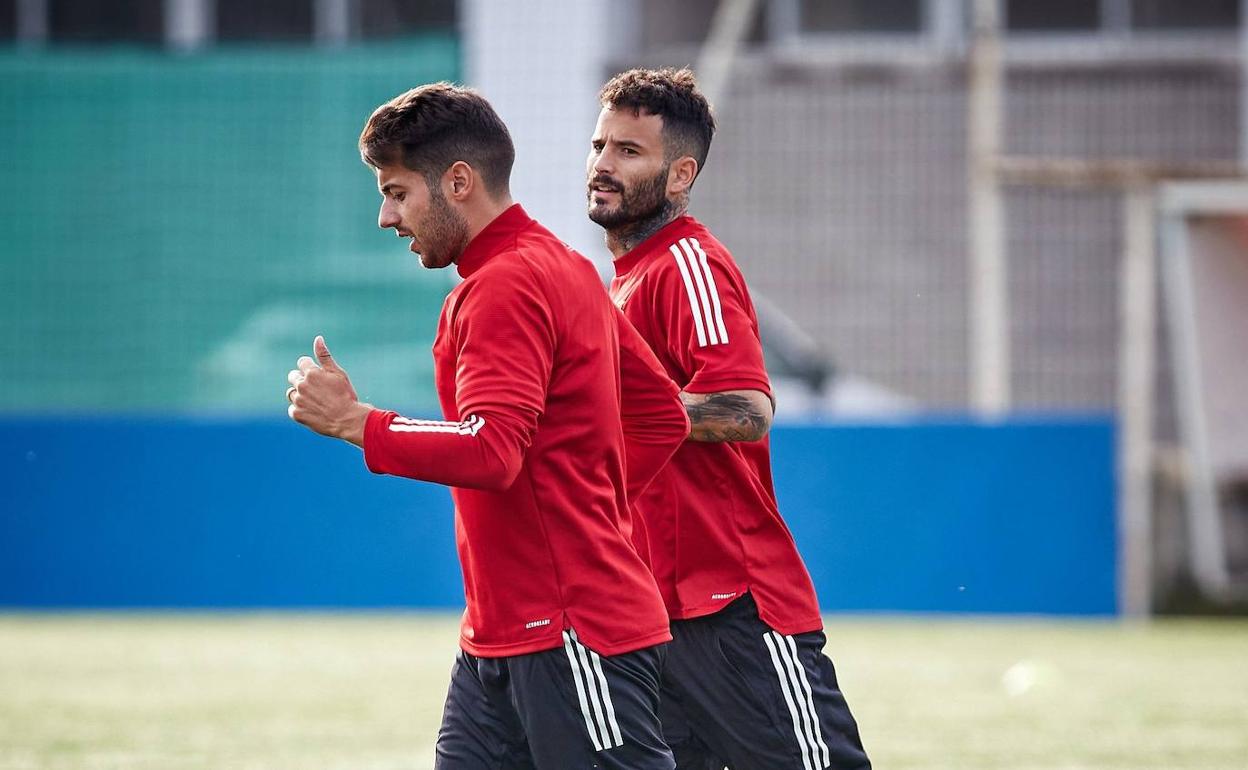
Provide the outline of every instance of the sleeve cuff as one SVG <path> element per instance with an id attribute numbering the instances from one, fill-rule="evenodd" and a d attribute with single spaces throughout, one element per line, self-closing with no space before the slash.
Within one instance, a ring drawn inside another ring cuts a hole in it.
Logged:
<path id="1" fill-rule="evenodd" d="M 769 380 L 765 379 L 734 377 L 714 377 L 706 378 L 696 376 L 683 388 L 684 392 L 702 394 L 714 393 L 735 390 L 753 390 L 760 391 L 772 399 L 773 395 Z"/>
<path id="2" fill-rule="evenodd" d="M 366 465 L 371 472 L 377 474 L 382 474 L 386 473 L 383 466 L 384 448 L 383 440 L 386 431 L 395 413 L 374 408 L 367 416 L 364 432 L 363 452 Z"/>

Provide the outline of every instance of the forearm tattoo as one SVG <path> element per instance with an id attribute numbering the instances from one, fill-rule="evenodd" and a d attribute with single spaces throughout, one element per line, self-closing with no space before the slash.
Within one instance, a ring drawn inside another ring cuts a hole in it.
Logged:
<path id="1" fill-rule="evenodd" d="M 760 412 L 752 401 L 745 396 L 729 393 L 715 393 L 696 400 L 686 394 L 682 394 L 691 425 L 690 437 L 696 441 L 719 442 L 756 441 L 766 435 L 769 425 L 768 416 Z"/>

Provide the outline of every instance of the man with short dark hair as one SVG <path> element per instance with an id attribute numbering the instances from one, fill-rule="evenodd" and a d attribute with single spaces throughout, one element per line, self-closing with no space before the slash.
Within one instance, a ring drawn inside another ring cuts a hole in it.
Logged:
<path id="1" fill-rule="evenodd" d="M 831 661 L 821 653 L 826 640 L 812 582 L 777 507 L 772 482 L 767 434 L 774 414 L 755 313 L 744 279 L 728 251 L 701 223 L 686 214 L 691 189 L 705 162 L 716 124 L 690 70 L 635 70 L 617 75 L 600 90 L 601 109 L 587 162 L 589 218 L 603 227 L 616 264 L 611 296 L 645 339 L 680 389 L 691 421 L 690 436 L 633 508 L 646 527 L 637 543 L 655 575 L 672 621 L 673 640 L 664 672 L 661 711 L 665 736 L 682 770 L 730 767 L 734 770 L 870 768 L 856 724 L 841 693 Z"/>
<path id="2" fill-rule="evenodd" d="M 382 198 L 378 224 L 405 238 L 427 268 L 455 265 L 464 280 L 446 297 L 434 346 L 435 378 L 445 420 L 412 419 L 359 402 L 350 381 L 319 336 L 313 344 L 317 360 L 303 356 L 289 375 L 290 417 L 315 431 L 361 446 L 371 471 L 450 485 L 454 499 L 457 544 L 465 582 L 466 612 L 436 748 L 438 770 L 605 768 L 670 770 L 675 763 L 662 738 L 658 717 L 658 681 L 670 630 L 656 584 L 632 546 L 628 494 L 638 495 L 682 440 L 689 427 L 674 384 L 609 299 L 593 266 L 527 215 L 510 197 L 509 178 L 514 152 L 509 133 L 487 101 L 474 91 L 442 83 L 413 89 L 376 109 L 360 137 L 361 156 L 374 171 Z"/>

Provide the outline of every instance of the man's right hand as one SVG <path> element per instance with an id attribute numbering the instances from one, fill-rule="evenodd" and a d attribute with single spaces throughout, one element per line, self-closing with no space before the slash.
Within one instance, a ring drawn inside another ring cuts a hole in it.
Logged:
<path id="1" fill-rule="evenodd" d="M 356 392 L 346 372 L 335 362 L 322 336 L 316 336 L 313 345 L 316 360 L 304 355 L 297 360 L 297 368 L 289 372 L 287 397 L 290 402 L 288 413 L 293 420 L 320 434 L 341 439 L 362 447 L 365 423 L 372 406 L 359 402 Z"/>

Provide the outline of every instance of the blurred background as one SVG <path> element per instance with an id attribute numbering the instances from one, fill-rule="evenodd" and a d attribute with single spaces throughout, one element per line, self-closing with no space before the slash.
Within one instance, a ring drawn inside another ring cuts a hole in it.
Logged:
<path id="1" fill-rule="evenodd" d="M 54 609 L 434 609 L 463 607 L 446 490 L 367 474 L 356 450 L 310 435 L 285 421 L 285 373 L 322 333 L 366 400 L 419 415 L 435 413 L 429 346 L 453 273 L 424 271 L 376 222 L 376 182 L 357 157 L 356 136 L 374 106 L 415 85 L 445 79 L 479 87 L 508 123 L 518 148 L 512 191 L 533 215 L 610 273 L 599 229 L 584 216 L 584 161 L 604 79 L 629 66 L 694 66 L 720 125 L 690 209 L 733 251 L 754 291 L 780 411 L 773 439 L 777 493 L 828 612 L 950 619 L 1030 616 L 1134 619 L 1180 613 L 1243 613 L 1248 595 L 1248 14 L 1244 0 L 397 0 L 0 0 L 0 607 L 9 610 L 12 661 L 36 646 L 20 618 Z M 1034 661 L 1005 679 L 1007 692 L 1055 678 Z M 0 739 L 0 768 L 55 766 L 36 753 L 5 755 Z M 893 756 L 895 766 L 926 767 L 921 746 Z M 875 626 L 860 635 L 863 650 L 883 648 Z M 1242 736 L 1211 743 L 1248 752 Z"/>

